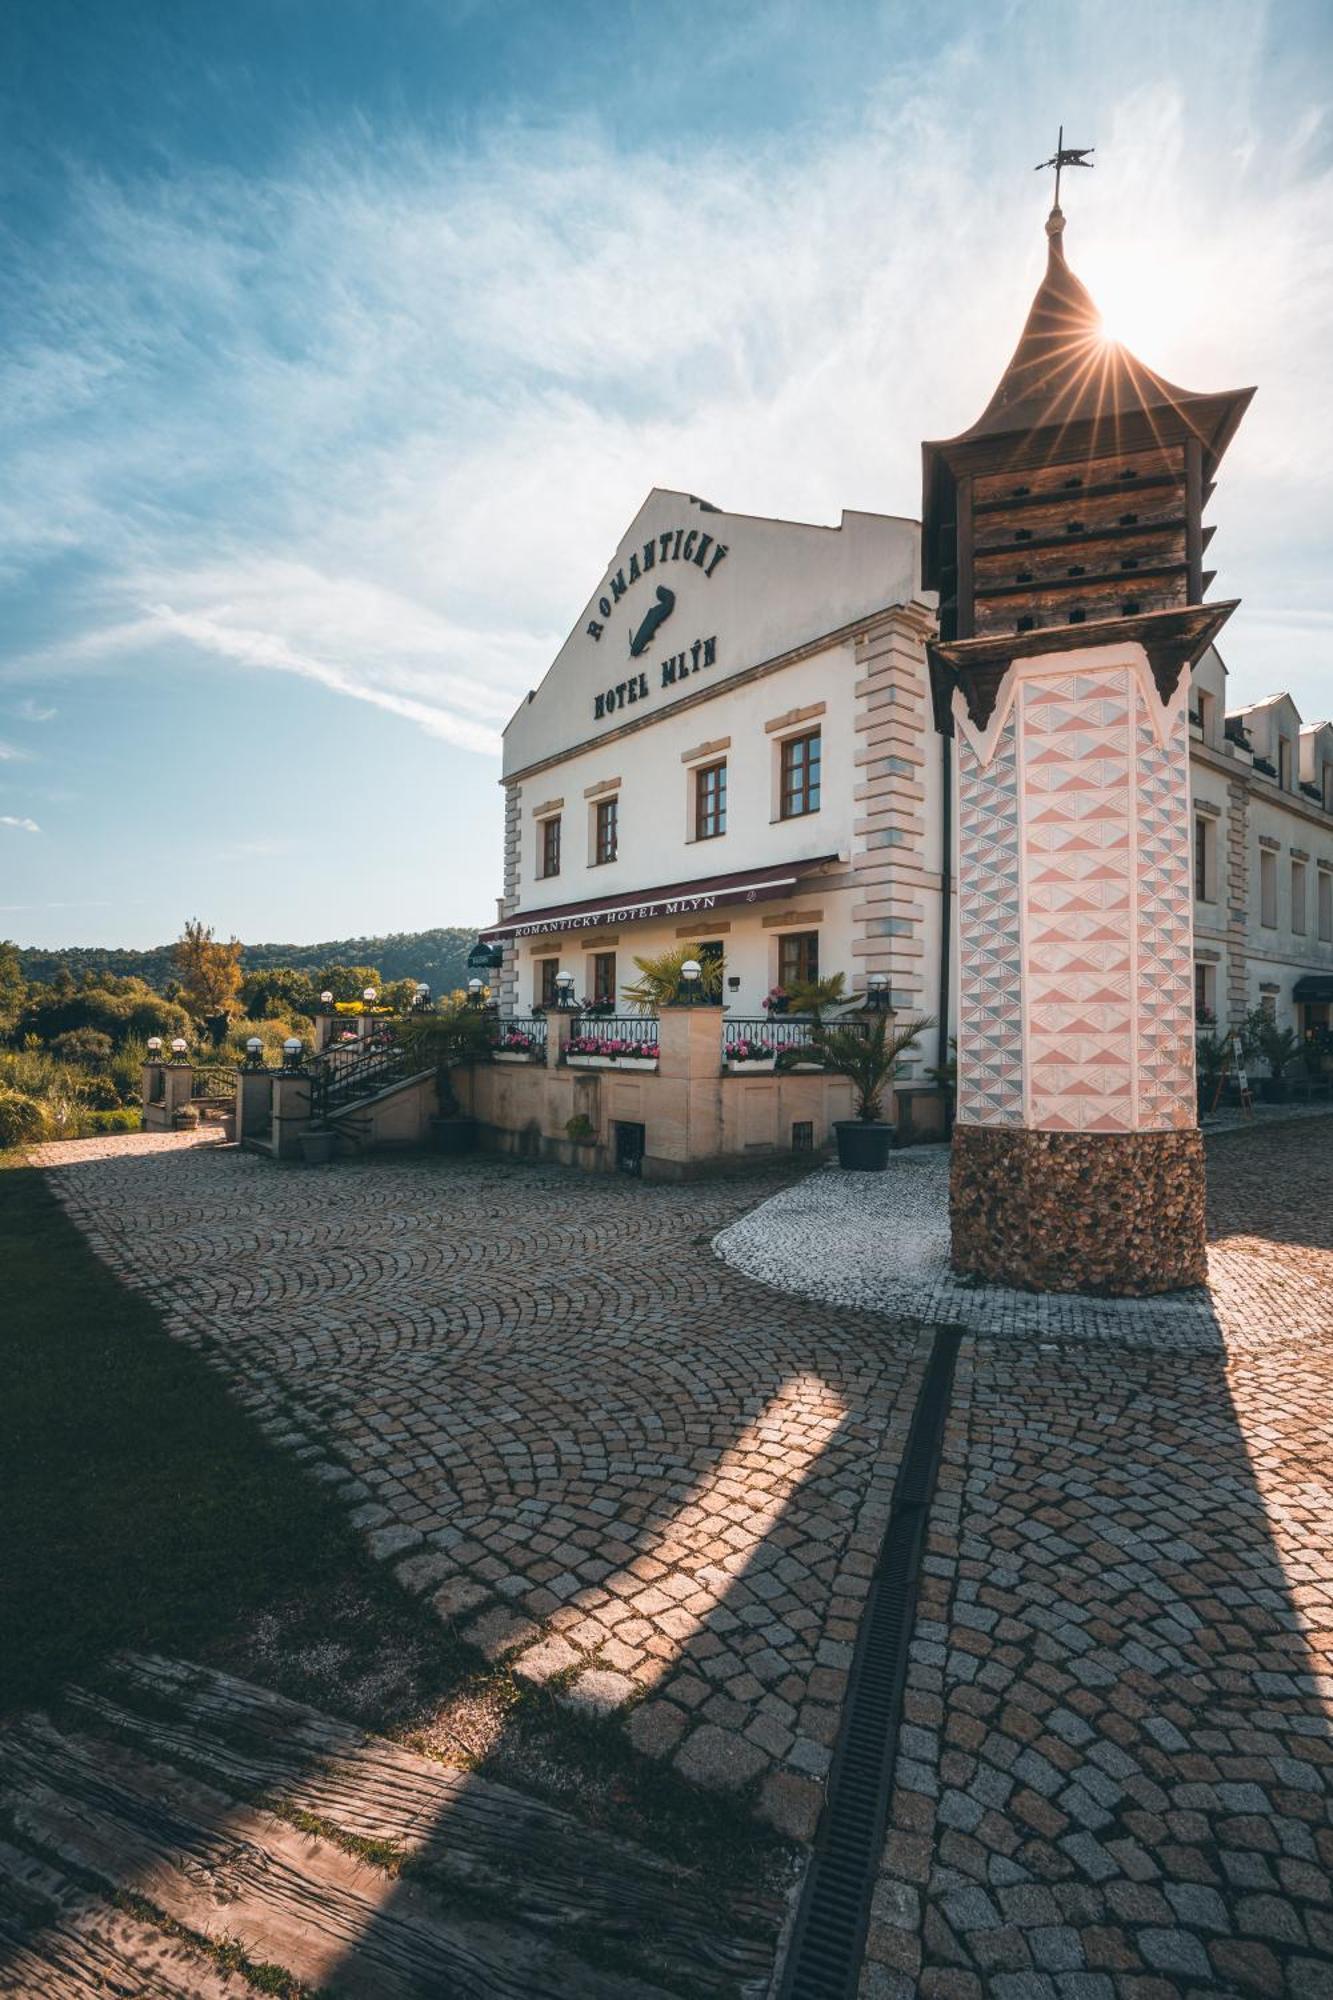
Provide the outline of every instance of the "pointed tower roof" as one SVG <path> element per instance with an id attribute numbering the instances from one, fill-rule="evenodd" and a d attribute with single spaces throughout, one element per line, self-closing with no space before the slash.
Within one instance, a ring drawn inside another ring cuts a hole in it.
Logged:
<path id="1" fill-rule="evenodd" d="M 988 405 L 974 424 L 956 437 L 923 444 L 923 516 L 927 583 L 934 582 L 934 531 L 954 478 L 965 469 L 983 470 L 1056 463 L 1195 436 L 1202 446 L 1204 479 L 1210 479 L 1254 392 L 1252 388 L 1220 393 L 1196 393 L 1167 382 L 1103 332 L 1100 314 L 1086 288 L 1066 264 L 1063 242 L 1065 217 L 1057 205 L 1047 219 L 1048 263 L 1016 348 Z"/>

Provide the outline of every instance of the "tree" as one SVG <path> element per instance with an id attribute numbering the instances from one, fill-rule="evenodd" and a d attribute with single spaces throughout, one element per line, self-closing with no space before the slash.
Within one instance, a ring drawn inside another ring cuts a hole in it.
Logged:
<path id="1" fill-rule="evenodd" d="M 366 987 L 380 988 L 381 982 L 379 971 L 374 967 L 333 964 L 318 975 L 317 991 L 331 990 L 335 1002 L 359 1001 Z"/>
<path id="2" fill-rule="evenodd" d="M 289 1019 L 296 1013 L 312 1013 L 315 1001 L 309 974 L 292 968 L 275 966 L 246 974 L 241 983 L 240 996 L 245 1015 L 251 1019 Z"/>
<path id="3" fill-rule="evenodd" d="M 212 928 L 193 918 L 187 921 L 174 953 L 181 984 L 183 1003 L 198 1021 L 216 1015 L 231 1015 L 239 1004 L 242 946 L 235 937 L 225 944 L 215 940 Z"/>
<path id="4" fill-rule="evenodd" d="M 17 947 L 10 941 L 0 941 L 0 1032 L 8 1032 L 22 1010 L 27 992 L 27 983 L 24 977 Z"/>

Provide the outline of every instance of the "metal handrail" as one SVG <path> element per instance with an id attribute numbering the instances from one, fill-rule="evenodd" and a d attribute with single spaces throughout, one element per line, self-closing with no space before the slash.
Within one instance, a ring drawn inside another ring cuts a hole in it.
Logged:
<path id="1" fill-rule="evenodd" d="M 815 1021 L 811 1015 L 773 1014 L 760 1017 L 737 1017 L 729 1014 L 724 1017 L 724 1061 L 763 1060 L 785 1051 L 810 1048 L 815 1040 Z M 822 1025 L 827 1029 L 847 1030 L 864 1035 L 870 1034 L 870 1021 L 863 1012 L 850 1015 L 825 1017 Z"/>
<path id="2" fill-rule="evenodd" d="M 572 1053 L 632 1056 L 657 1059 L 659 1051 L 660 1026 L 656 1015 L 583 1015 L 570 1044 L 591 1044 L 595 1046 L 582 1048 L 573 1045 Z M 566 1046 L 566 1057 L 570 1052 L 570 1045 Z"/>
<path id="3" fill-rule="evenodd" d="M 213 1065 L 205 1067 L 195 1067 L 191 1083 L 191 1098 L 195 1100 L 208 1099 L 229 1100 L 234 1097 L 236 1086 L 236 1067 L 226 1065 Z"/>
<path id="4" fill-rule="evenodd" d="M 387 1023 L 354 1044 L 333 1045 L 315 1058 L 311 1072 L 311 1118 L 319 1124 L 361 1099 L 376 1094 L 381 1088 L 409 1073 L 411 1059 L 407 1050 L 399 1043 L 392 1027 Z"/>
<path id="5" fill-rule="evenodd" d="M 507 1017 L 495 1021 L 493 1048 L 499 1052 L 526 1054 L 535 1061 L 544 1063 L 546 1059 L 547 1031 L 545 1017 Z"/>

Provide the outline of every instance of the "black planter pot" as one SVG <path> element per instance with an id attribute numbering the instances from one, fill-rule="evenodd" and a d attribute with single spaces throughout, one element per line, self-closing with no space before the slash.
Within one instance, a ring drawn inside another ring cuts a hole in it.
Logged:
<path id="1" fill-rule="evenodd" d="M 455 1156 L 467 1154 L 476 1149 L 478 1138 L 478 1120 L 469 1116 L 454 1117 L 434 1117 L 430 1120 L 435 1151 L 446 1155 Z"/>
<path id="2" fill-rule="evenodd" d="M 1267 1103 L 1279 1104 L 1287 1102 L 1289 1086 L 1286 1076 L 1270 1076 L 1260 1080 L 1260 1093 L 1263 1101 Z"/>
<path id="3" fill-rule="evenodd" d="M 840 1166 L 847 1170 L 881 1171 L 885 1169 L 893 1142 L 895 1127 L 887 1122 L 835 1121 L 834 1125 Z"/>

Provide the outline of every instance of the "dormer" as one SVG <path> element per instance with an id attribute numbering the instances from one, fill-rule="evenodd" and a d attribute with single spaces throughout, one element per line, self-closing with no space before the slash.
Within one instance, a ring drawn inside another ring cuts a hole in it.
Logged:
<path id="1" fill-rule="evenodd" d="M 1333 812 L 1333 722 L 1321 721 L 1302 727 L 1299 736 L 1299 770 L 1302 792 L 1313 800 L 1316 794 L 1325 811 Z"/>
<path id="2" fill-rule="evenodd" d="M 1287 693 L 1277 693 L 1236 712 L 1228 720 L 1241 722 L 1254 752 L 1254 768 L 1258 774 L 1278 784 L 1282 790 L 1294 793 L 1299 789 L 1299 760 L 1301 717 L 1292 698 Z"/>
<path id="3" fill-rule="evenodd" d="M 1226 705 L 1226 688 L 1227 670 L 1215 646 L 1209 646 L 1192 670 L 1189 709 L 1189 718 L 1192 729 L 1200 740 L 1210 747 L 1222 748 Z"/>

